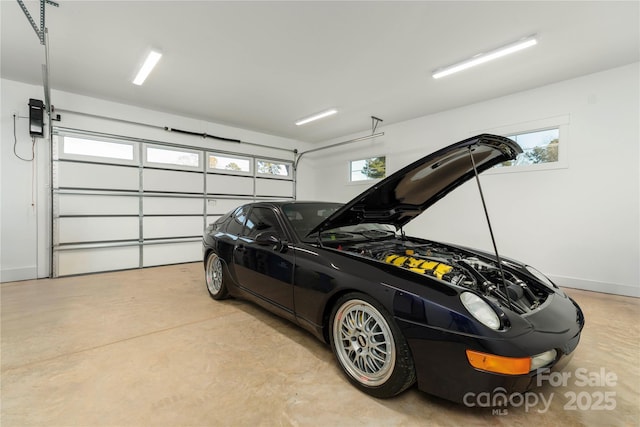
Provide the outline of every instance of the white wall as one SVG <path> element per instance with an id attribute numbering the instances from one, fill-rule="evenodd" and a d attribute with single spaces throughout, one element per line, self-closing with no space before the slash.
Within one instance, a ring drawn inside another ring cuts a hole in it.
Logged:
<path id="1" fill-rule="evenodd" d="M 0 244 L 0 281 L 3 282 L 49 276 L 50 236 L 50 141 L 46 139 L 36 139 L 36 163 L 18 160 L 13 153 L 14 138 L 12 112 L 17 111 L 20 117 L 17 121 L 16 131 L 18 154 L 26 158 L 31 158 L 31 139 L 28 132 L 28 98 L 44 100 L 43 88 L 5 79 L 0 79 Z M 66 127 L 166 142 L 294 160 L 292 149 L 306 150 L 309 146 L 302 142 L 261 133 L 92 98 L 59 91 L 52 91 L 51 101 L 55 108 L 82 112 L 161 127 L 165 126 L 240 140 L 272 147 L 285 148 L 289 151 L 233 143 L 168 132 L 161 129 L 68 113 L 60 112 L 62 120 L 54 125 Z"/>
<path id="2" fill-rule="evenodd" d="M 310 154 L 301 161 L 299 168 L 314 170 L 311 177 L 300 175 L 299 189 L 316 199 L 347 201 L 368 187 L 348 183 L 348 160 L 386 154 L 389 174 L 412 161 L 449 144 L 485 131 L 524 130 L 539 123 L 557 120 L 567 122 L 561 143 L 567 149 L 567 168 L 523 172 L 484 174 L 481 178 L 499 249 L 502 255 L 525 261 L 545 272 L 563 286 L 627 295 L 640 296 L 639 151 L 640 132 L 639 67 L 638 63 L 433 115 L 378 128 L 386 134 L 378 139 Z M 475 182 L 470 182 L 440 201 L 406 228 L 408 234 L 490 250 L 491 245 Z M 359 134 L 328 141 L 326 145 L 355 137 Z"/>
<path id="3" fill-rule="evenodd" d="M 528 124 L 554 117 L 568 117 L 568 139 L 561 142 L 568 145 L 568 168 L 554 170 L 501 174 L 483 174 L 482 180 L 499 247 L 502 254 L 531 263 L 565 286 L 630 295 L 640 296 L 639 144 L 640 136 L 639 65 L 634 64 L 462 108 L 379 128 L 384 137 L 304 156 L 298 171 L 298 199 L 347 200 L 366 189 L 366 185 L 348 185 L 348 160 L 385 154 L 390 173 L 410 162 L 448 144 L 486 130 L 502 130 L 520 123 L 524 131 Z M 13 136 L 12 111 L 28 116 L 28 98 L 43 99 L 42 87 L 2 79 L 0 85 L 0 282 L 47 276 L 49 269 L 49 140 L 37 139 L 37 164 L 20 161 L 13 155 Z M 309 144 L 250 131 L 57 91 L 53 91 L 52 103 L 58 108 L 201 132 L 279 147 L 303 150 L 311 148 Z M 475 186 L 471 183 L 455 191 L 407 227 L 410 234 L 487 249 L 491 247 Z M 286 158 L 287 152 L 168 133 L 157 129 L 62 113 L 62 120 L 57 125 L 191 145 Z M 18 152 L 22 157 L 30 157 L 30 140 L 27 120 L 20 118 L 17 126 Z M 329 144 L 363 135 L 357 134 L 325 142 Z"/>
<path id="4" fill-rule="evenodd" d="M 35 162 L 20 161 L 14 154 L 14 141 L 13 112 L 19 113 L 16 122 L 16 151 L 20 157 L 30 159 L 32 155 L 32 141 L 29 135 L 28 108 L 29 98 L 44 100 L 42 87 L 27 85 L 16 85 L 9 81 L 0 80 L 0 251 L 0 281 L 34 278 L 38 275 L 37 268 L 38 263 L 48 270 L 47 234 L 48 220 L 46 215 L 41 215 L 48 210 L 48 200 L 44 194 L 49 180 L 47 175 L 49 158 L 48 142 L 41 139 L 36 139 L 35 152 Z"/>

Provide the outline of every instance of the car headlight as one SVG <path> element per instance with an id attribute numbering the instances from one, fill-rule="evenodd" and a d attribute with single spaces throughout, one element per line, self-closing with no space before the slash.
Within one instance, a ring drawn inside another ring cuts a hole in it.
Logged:
<path id="1" fill-rule="evenodd" d="M 537 278 L 537 279 L 548 287 L 555 290 L 559 288 L 548 278 L 542 273 L 533 267 L 526 264 L 525 268 L 530 274 Z"/>
<path id="2" fill-rule="evenodd" d="M 470 292 L 461 292 L 460 297 L 461 301 L 470 314 L 484 325 L 492 329 L 496 330 L 500 329 L 500 321 L 497 314 L 487 302 L 475 294 Z"/>
<path id="3" fill-rule="evenodd" d="M 532 371 L 537 369 L 548 365 L 556 359 L 557 355 L 557 350 L 553 349 L 537 355 L 531 357 L 531 365 L 530 369 Z"/>

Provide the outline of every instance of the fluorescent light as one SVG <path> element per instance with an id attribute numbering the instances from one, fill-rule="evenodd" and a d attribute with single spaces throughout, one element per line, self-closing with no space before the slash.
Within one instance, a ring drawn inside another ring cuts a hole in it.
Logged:
<path id="1" fill-rule="evenodd" d="M 299 126 L 316 120 L 330 116 L 337 113 L 337 109 L 331 109 L 325 111 L 297 121 L 295 124 Z"/>
<path id="2" fill-rule="evenodd" d="M 535 36 L 531 36 L 500 48 L 486 53 L 479 54 L 467 60 L 439 69 L 433 72 L 432 77 L 436 79 L 464 70 L 472 67 L 504 56 L 524 49 L 533 46 L 537 44 L 537 40 Z"/>
<path id="3" fill-rule="evenodd" d="M 145 80 L 153 69 L 160 59 L 162 55 L 159 51 L 151 50 L 139 71 L 133 81 L 134 84 L 138 85 L 142 85 Z"/>

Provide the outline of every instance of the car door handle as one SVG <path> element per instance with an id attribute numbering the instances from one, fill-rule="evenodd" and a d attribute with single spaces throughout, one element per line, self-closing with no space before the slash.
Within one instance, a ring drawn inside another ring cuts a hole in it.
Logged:
<path id="1" fill-rule="evenodd" d="M 236 246 L 235 250 L 239 252 L 243 252 L 247 250 L 246 249 L 244 245 L 240 245 Z"/>

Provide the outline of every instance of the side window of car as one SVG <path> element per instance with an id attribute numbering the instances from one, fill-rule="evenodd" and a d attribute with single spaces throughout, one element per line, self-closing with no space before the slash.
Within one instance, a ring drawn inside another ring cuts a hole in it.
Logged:
<path id="1" fill-rule="evenodd" d="M 266 231 L 272 231 L 278 236 L 284 236 L 284 233 L 273 210 L 265 207 L 256 207 L 252 209 L 246 223 L 246 227 L 244 231 L 245 235 L 251 238 L 255 238 L 260 233 Z"/>
<path id="2" fill-rule="evenodd" d="M 246 213 L 248 209 L 247 207 L 239 207 L 234 213 L 226 228 L 226 232 L 237 236 L 242 234 L 243 229 L 246 217 Z"/>

